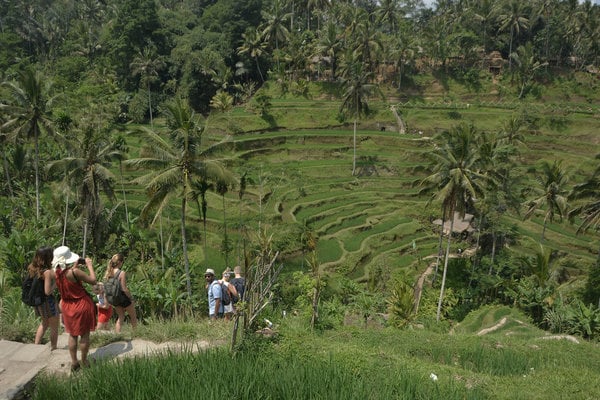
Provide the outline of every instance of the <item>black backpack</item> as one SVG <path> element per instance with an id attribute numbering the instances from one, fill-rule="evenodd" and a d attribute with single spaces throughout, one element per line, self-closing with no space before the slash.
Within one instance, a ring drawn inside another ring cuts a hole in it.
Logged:
<path id="1" fill-rule="evenodd" d="M 106 301 L 110 304 L 114 306 L 119 306 L 125 302 L 127 298 L 121 287 L 120 282 L 118 278 L 121 272 L 120 269 L 118 273 L 107 280 L 104 284 L 104 288 Z"/>
<path id="2" fill-rule="evenodd" d="M 233 284 L 236 289 L 238 295 L 234 300 L 234 304 L 241 300 L 243 300 L 244 296 L 245 286 L 245 278 L 241 277 L 239 278 L 235 278 L 229 283 Z"/>
<path id="3" fill-rule="evenodd" d="M 22 299 L 23 303 L 29 306 L 39 306 L 46 300 L 46 296 L 44 286 L 44 280 L 39 278 L 36 274 L 33 278 L 27 275 L 22 284 Z"/>
<path id="4" fill-rule="evenodd" d="M 221 301 L 224 306 L 229 305 L 231 302 L 231 298 L 229 290 L 227 286 L 223 283 L 221 283 L 221 293 L 222 291 Z"/>

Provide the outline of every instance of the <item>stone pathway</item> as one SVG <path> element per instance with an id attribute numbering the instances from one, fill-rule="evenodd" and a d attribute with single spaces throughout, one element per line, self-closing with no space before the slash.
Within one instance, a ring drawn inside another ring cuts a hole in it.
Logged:
<path id="1" fill-rule="evenodd" d="M 65 374 L 70 373 L 70 358 L 68 350 L 68 335 L 64 333 L 59 335 L 58 348 L 51 352 L 49 344 L 42 345 L 26 344 L 12 341 L 0 340 L 0 400 L 15 400 L 19 399 L 24 388 L 33 381 L 36 375 L 43 370 L 48 373 Z M 150 356 L 168 350 L 178 351 L 182 349 L 196 351 L 209 347 L 210 343 L 206 341 L 201 341 L 189 344 L 170 342 L 156 344 L 152 342 L 140 339 L 132 339 L 134 340 L 114 342 L 102 347 L 90 349 L 89 356 L 91 360 L 140 356 Z"/>

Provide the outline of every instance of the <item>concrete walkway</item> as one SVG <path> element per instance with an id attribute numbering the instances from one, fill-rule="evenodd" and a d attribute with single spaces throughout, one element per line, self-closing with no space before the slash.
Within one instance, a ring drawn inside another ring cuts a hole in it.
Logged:
<path id="1" fill-rule="evenodd" d="M 23 397 L 23 391 L 43 369 L 46 373 L 69 374 L 71 362 L 68 350 L 68 335 L 64 333 L 59 335 L 58 348 L 51 352 L 49 344 L 42 345 L 26 344 L 12 341 L 0 340 L 0 400 L 15 400 Z M 102 347 L 90 349 L 89 358 L 93 360 L 139 356 L 151 356 L 167 350 L 176 351 L 183 349 L 195 351 L 209 347 L 209 342 L 201 341 L 189 344 L 170 342 L 158 344 L 140 339 L 132 339 L 134 340 L 114 342 Z M 93 333 L 93 335 L 100 335 L 104 333 Z"/>

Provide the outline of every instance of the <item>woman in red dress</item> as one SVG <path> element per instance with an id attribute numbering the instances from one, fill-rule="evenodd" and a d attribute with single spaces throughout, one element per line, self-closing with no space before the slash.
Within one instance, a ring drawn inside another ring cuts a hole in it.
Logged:
<path id="1" fill-rule="evenodd" d="M 54 258 L 52 263 L 55 268 L 56 281 L 61 297 L 61 308 L 65 329 L 69 335 L 69 351 L 72 361 L 71 370 L 76 371 L 82 366 L 89 366 L 88 359 L 90 332 L 95 330 L 96 324 L 96 308 L 93 301 L 83 286 L 82 281 L 92 285 L 96 284 L 96 278 L 91 258 L 81 259 L 66 246 L 60 246 L 54 250 Z M 78 338 L 80 339 L 79 346 L 81 354 L 81 364 L 77 357 Z M 81 266 L 87 266 L 88 274 L 76 267 Z"/>

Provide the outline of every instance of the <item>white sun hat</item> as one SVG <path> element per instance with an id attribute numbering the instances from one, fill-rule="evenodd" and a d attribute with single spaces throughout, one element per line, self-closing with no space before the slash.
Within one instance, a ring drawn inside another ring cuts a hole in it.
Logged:
<path id="1" fill-rule="evenodd" d="M 80 258 L 79 255 L 71 251 L 68 246 L 58 246 L 53 252 L 54 257 L 52 263 L 54 265 L 58 263 L 63 263 L 63 261 L 65 265 L 71 264 L 75 262 Z"/>

